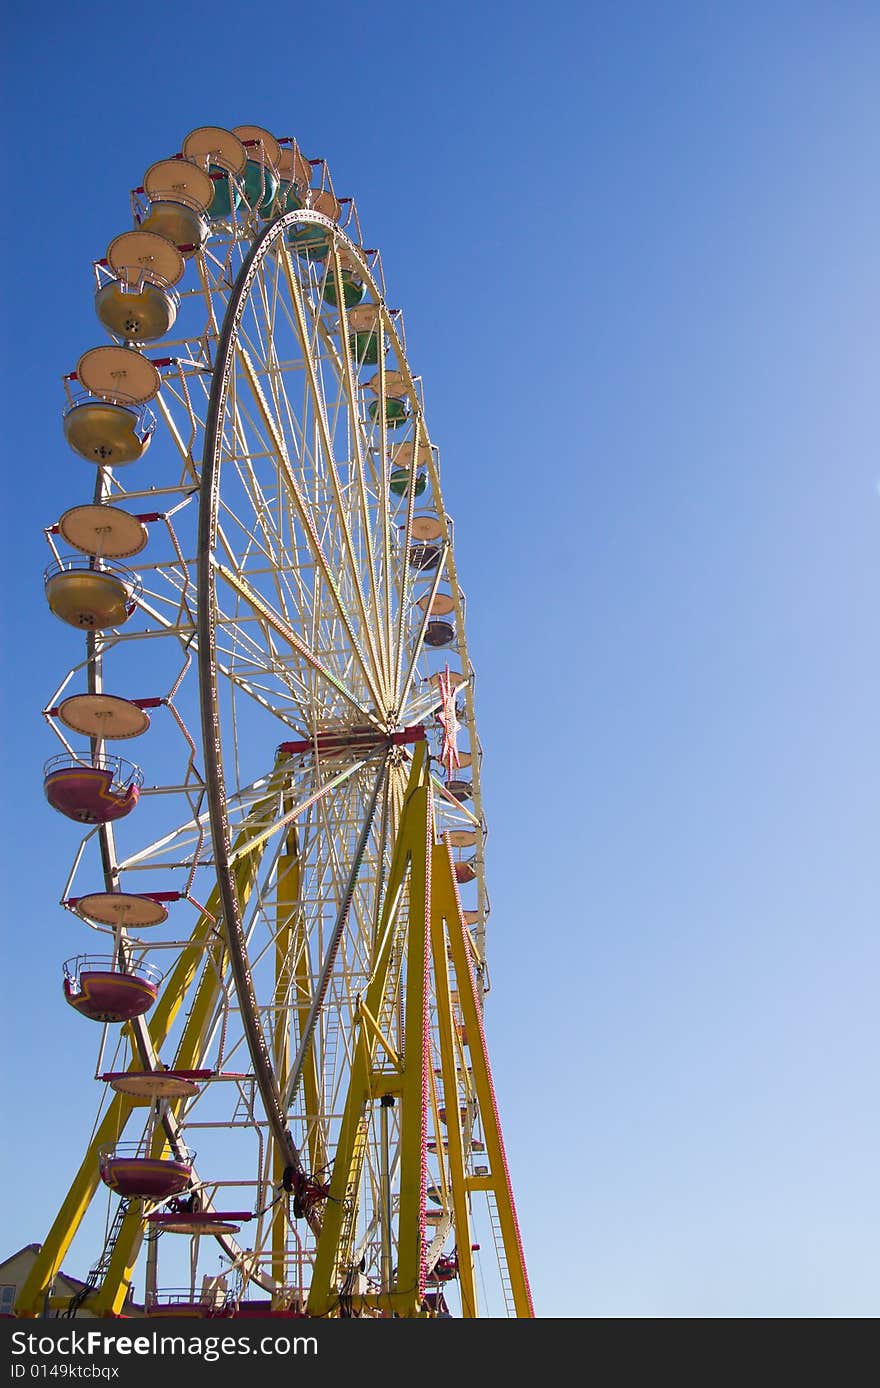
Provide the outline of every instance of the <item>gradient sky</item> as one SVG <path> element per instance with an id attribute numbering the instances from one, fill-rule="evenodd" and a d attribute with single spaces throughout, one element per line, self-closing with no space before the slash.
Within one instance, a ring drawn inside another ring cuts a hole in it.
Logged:
<path id="1" fill-rule="evenodd" d="M 56 746 L 39 713 L 74 657 L 43 596 L 44 528 L 86 493 L 60 429 L 61 377 L 103 336 L 91 307 L 91 263 L 128 223 L 128 191 L 196 125 L 262 124 L 328 161 L 338 193 L 355 196 L 367 245 L 380 246 L 390 302 L 404 309 L 410 366 L 422 377 L 467 608 L 483 763 L 490 918 L 487 1031 L 537 1313 L 543 1317 L 874 1317 L 880 1310 L 877 1087 L 880 493 L 880 9 L 870 0 L 615 3 L 314 5 L 249 9 L 222 1 L 144 7 L 98 0 L 82 10 L 52 2 L 7 13 L 4 40 L 4 650 L 5 990 L 1 1256 L 44 1236 L 85 1144 L 95 1109 L 94 1038 L 62 1003 L 61 961 L 86 946 L 58 902 L 72 854 L 71 828 L 44 805 L 40 768 Z"/>

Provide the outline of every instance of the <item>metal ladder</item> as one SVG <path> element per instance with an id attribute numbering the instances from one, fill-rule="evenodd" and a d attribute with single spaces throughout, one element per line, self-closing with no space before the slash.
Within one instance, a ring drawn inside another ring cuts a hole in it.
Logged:
<path id="1" fill-rule="evenodd" d="M 516 1318 L 516 1308 L 512 1285 L 509 1274 L 504 1245 L 502 1229 L 494 1190 L 490 1189 L 486 1191 L 490 1225 L 497 1257 L 507 1318 Z"/>
<path id="2" fill-rule="evenodd" d="M 337 1080 L 336 1069 L 341 1027 L 340 1005 L 334 996 L 324 1014 L 323 1053 L 321 1057 L 323 1072 L 323 1092 L 328 1096 L 334 1093 Z M 318 1084 L 322 1083 L 320 1075 Z"/>
<path id="3" fill-rule="evenodd" d="M 78 1310 L 97 1287 L 106 1274 L 129 1207 L 129 1201 L 123 1198 L 119 1203 L 99 1261 L 89 1272 L 85 1284 L 72 1298 L 66 1313 L 66 1318 L 74 1318 Z"/>
<path id="4" fill-rule="evenodd" d="M 353 1253 L 359 1204 L 358 1200 L 362 1171 L 367 1148 L 369 1120 L 369 1111 L 365 1110 L 359 1121 L 353 1145 L 351 1166 L 343 1200 L 343 1211 L 338 1243 L 338 1272 L 348 1273 Z"/>

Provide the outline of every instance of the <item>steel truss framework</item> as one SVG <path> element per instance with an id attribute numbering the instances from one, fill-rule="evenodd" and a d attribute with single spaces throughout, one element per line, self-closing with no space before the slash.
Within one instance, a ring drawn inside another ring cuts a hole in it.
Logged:
<path id="1" fill-rule="evenodd" d="M 126 973 L 158 960 L 165 978 L 150 1014 L 102 1030 L 96 1077 L 168 1073 L 198 1077 L 185 1095 L 142 1100 L 105 1080 L 93 1137 L 16 1306 L 17 1315 L 41 1315 L 60 1266 L 101 1188 L 100 1153 L 132 1136 L 142 1157 L 160 1161 L 200 1147 L 188 1187 L 207 1229 L 233 1206 L 246 1231 L 195 1233 L 169 1259 L 185 1290 L 162 1289 L 173 1202 L 135 1198 L 118 1206 L 84 1298 L 91 1312 L 122 1315 L 138 1259 L 144 1255 L 147 1310 L 233 1314 L 256 1296 L 276 1315 L 437 1315 L 445 1278 L 458 1278 L 462 1315 L 478 1315 L 472 1202 L 485 1192 L 507 1315 L 533 1314 L 483 1032 L 487 902 L 480 765 L 464 607 L 420 386 L 407 363 L 401 315 L 386 306 L 380 257 L 363 249 L 355 208 L 329 218 L 316 208 L 333 188 L 324 162 L 318 160 L 301 208 L 238 206 L 212 222 L 205 247 L 187 247 L 192 285 L 181 291 L 177 336 L 152 360 L 161 384 L 152 402 L 164 426 L 142 458 L 125 467 L 98 465 L 91 506 L 137 517 L 149 542 L 137 557 L 139 587 L 129 620 L 87 634 L 84 651 L 47 704 L 44 716 L 70 756 L 87 763 L 111 748 L 99 735 L 78 748 L 62 715 L 70 691 L 117 695 L 153 712 L 141 745 L 147 782 L 130 817 L 90 828 L 77 847 L 61 900 L 83 926 L 104 935 L 116 968 Z M 168 902 L 167 920 L 149 929 L 95 919 L 83 905 L 97 892 Z M 376 357 L 374 367 L 341 292 L 349 277 L 364 287 Z M 437 612 L 448 618 L 453 639 L 438 651 L 426 640 Z M 303 232 L 325 238 L 323 258 L 300 254 Z M 460 722 L 466 745 L 439 748 L 450 719 Z M 62 565 L 63 516 L 46 537 Z M 206 1273 L 205 1247 L 226 1259 L 223 1273 Z M 116 342 L 147 357 L 144 344 Z"/>

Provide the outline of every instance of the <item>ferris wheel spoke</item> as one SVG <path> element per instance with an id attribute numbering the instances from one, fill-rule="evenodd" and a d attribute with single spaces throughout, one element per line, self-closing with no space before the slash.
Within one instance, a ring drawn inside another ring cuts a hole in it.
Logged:
<path id="1" fill-rule="evenodd" d="M 369 614 L 362 609 L 367 631 L 375 634 L 375 643 L 379 650 L 390 689 L 393 690 L 392 657 L 386 637 L 387 627 L 382 618 L 382 604 L 380 598 L 381 557 L 374 553 L 372 538 L 375 529 L 367 497 L 365 460 L 369 450 L 365 426 L 360 414 L 350 346 L 346 306 L 343 298 L 339 305 L 340 353 L 336 354 L 327 335 L 327 347 L 339 361 L 339 371 L 342 379 L 355 472 L 354 488 L 356 509 L 362 533 L 369 540 L 364 558 L 368 573 L 372 610 Z M 381 478 L 376 489 L 378 504 L 384 507 L 388 493 L 383 491 Z M 337 282 L 341 282 L 341 265 L 338 250 L 334 251 Z M 390 594 L 386 587 L 386 601 L 390 601 Z"/>
<path id="2" fill-rule="evenodd" d="M 348 765 L 321 783 L 307 796 L 287 810 L 273 815 L 270 823 L 264 827 L 256 829 L 241 846 L 230 850 L 229 860 L 232 865 L 239 859 L 256 848 L 260 848 L 275 835 L 294 823 L 305 813 L 336 790 L 375 759 L 376 751 L 371 751 Z"/>
<path id="3" fill-rule="evenodd" d="M 314 558 L 321 570 L 325 583 L 334 600 L 352 647 L 356 654 L 377 709 L 382 710 L 386 705 L 376 681 L 374 670 L 364 655 L 351 617 L 342 599 L 337 581 L 319 540 L 312 513 L 291 467 L 286 448 L 276 420 L 273 418 L 252 362 L 246 350 L 239 343 L 235 353 L 241 362 L 276 452 L 281 478 L 295 506 L 299 519 L 311 541 Z M 335 469 L 331 472 L 335 479 Z"/>
<path id="4" fill-rule="evenodd" d="M 289 615 L 284 591 L 294 584 L 290 596 L 292 607 L 302 612 L 311 606 L 311 595 L 305 580 L 313 566 L 310 555 L 298 555 L 295 546 L 295 525 L 280 504 L 280 497 L 274 502 L 266 493 L 258 478 L 252 465 L 236 464 L 236 472 L 242 495 L 234 510 L 229 504 L 223 506 L 222 515 L 229 528 L 218 519 L 217 535 L 220 546 L 233 567 L 254 569 L 255 563 L 262 561 L 272 581 L 283 615 Z"/>
<path id="5" fill-rule="evenodd" d="M 399 704 L 401 711 L 406 710 L 407 721 L 414 721 L 435 712 L 440 706 L 440 699 L 435 699 L 430 706 L 416 712 L 409 707 L 408 700 L 423 652 L 424 641 L 431 615 L 434 602 L 445 573 L 448 549 L 445 542 L 442 546 L 435 573 L 424 603 L 424 611 L 412 647 L 408 669 L 400 689 Z"/>
<path id="6" fill-rule="evenodd" d="M 301 1078 L 307 1052 L 312 1044 L 318 1016 L 323 1006 L 342 940 L 345 931 L 358 877 L 361 872 L 368 841 L 373 829 L 373 823 L 380 794 L 386 782 L 387 755 L 378 771 L 364 818 L 363 827 L 353 856 L 350 870 L 326 948 L 320 971 L 314 985 L 312 1002 L 301 1030 L 299 1046 L 289 1074 L 283 1096 L 284 1109 L 289 1109 L 294 1100 Z"/>
<path id="7" fill-rule="evenodd" d="M 218 576 L 235 595 L 249 605 L 257 617 L 288 644 L 332 688 L 339 694 L 368 721 L 378 725 L 376 717 L 323 663 L 281 616 L 275 612 L 241 575 L 235 573 L 215 560 L 213 565 Z"/>
<path id="8" fill-rule="evenodd" d="M 387 664 L 387 648 L 377 653 L 373 638 L 373 625 L 368 621 L 365 599 L 360 579 L 360 568 L 355 557 L 347 506 L 334 460 L 335 455 L 326 412 L 326 403 L 319 389 L 317 372 L 312 355 L 307 353 L 305 359 L 306 384 L 318 430 L 328 474 L 330 479 L 345 551 L 352 579 L 363 630 L 369 643 L 374 666 L 382 681 L 384 700 L 377 699 L 377 707 L 388 708 L 389 672 Z M 302 290 L 292 264 L 286 244 L 282 242 L 280 255 L 289 288 L 298 331 L 304 340 L 308 337 L 308 331 Z M 356 415 L 349 395 L 347 402 L 349 419 Z M 357 428 L 352 428 L 349 434 L 357 449 Z M 316 338 L 320 330 L 320 321 L 315 328 Z"/>
<path id="9" fill-rule="evenodd" d="M 415 468 L 413 464 L 411 480 L 406 492 L 407 500 L 405 530 L 403 549 L 404 561 L 401 569 L 395 666 L 393 676 L 393 688 L 395 692 L 395 708 L 400 712 L 404 706 L 407 690 L 401 688 L 401 674 L 409 617 L 409 601 L 411 585 L 411 569 L 409 558 L 411 550 L 412 532 L 416 493 Z M 421 432 L 421 418 L 416 416 L 412 445 L 414 460 L 418 458 Z"/>
<path id="10" fill-rule="evenodd" d="M 390 652 L 392 639 L 391 594 L 394 588 L 394 576 L 392 566 L 390 520 L 388 506 L 384 504 L 380 506 L 380 517 L 382 590 L 386 596 L 381 624 L 387 648 Z M 381 321 L 376 328 L 379 341 L 379 376 L 380 382 L 379 405 L 376 417 L 379 422 L 379 478 L 378 493 L 383 502 L 389 495 L 390 477 L 385 409 L 385 386 L 386 370 L 383 338 L 384 326 Z"/>
<path id="11" fill-rule="evenodd" d="M 251 638 L 244 620 L 224 618 L 218 621 L 216 658 L 218 674 L 230 690 L 246 695 L 256 708 L 295 729 L 305 732 L 308 728 L 311 688 L 305 677 L 302 663 L 273 654 L 274 646 L 265 630 L 262 643 Z M 252 617 L 253 630 L 261 630 L 258 617 Z"/>
<path id="12" fill-rule="evenodd" d="M 280 558 L 262 546 L 257 534 L 246 529 L 236 516 L 230 512 L 230 519 L 234 523 L 236 532 L 242 536 L 242 544 L 236 549 L 224 526 L 218 520 L 217 535 L 219 548 L 235 571 L 246 570 L 250 581 L 264 580 L 268 574 L 272 588 L 272 597 L 282 619 L 290 626 L 291 618 L 287 600 L 289 595 L 292 604 L 296 603 L 296 594 L 288 594 L 285 572 L 280 566 Z M 302 600 L 305 590 L 301 589 L 299 606 L 302 611 Z"/>
<path id="13" fill-rule="evenodd" d="M 296 440 L 299 432 L 291 402 L 288 398 L 286 384 L 293 372 L 293 362 L 283 362 L 278 351 L 278 342 L 284 340 L 295 328 L 283 296 L 277 256 L 267 256 L 263 266 L 275 267 L 269 284 L 262 275 L 257 279 L 263 291 L 261 298 L 263 308 L 264 324 L 256 323 L 261 345 L 260 359 L 264 364 L 268 391 L 271 398 L 275 417 L 287 437 Z M 271 288 L 271 308 L 268 301 Z"/>

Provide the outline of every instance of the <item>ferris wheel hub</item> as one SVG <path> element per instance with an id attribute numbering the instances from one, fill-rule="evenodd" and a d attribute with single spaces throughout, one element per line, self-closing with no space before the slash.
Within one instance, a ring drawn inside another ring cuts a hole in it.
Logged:
<path id="1" fill-rule="evenodd" d="M 279 755 L 297 755 L 313 753 L 326 757 L 343 757 L 350 753 L 361 755 L 373 749 L 391 748 L 412 744 L 426 739 L 426 729 L 422 724 L 402 728 L 396 723 L 384 731 L 374 725 L 321 729 L 314 739 L 309 738 L 283 742 L 277 748 Z"/>

